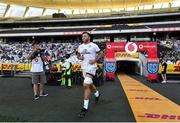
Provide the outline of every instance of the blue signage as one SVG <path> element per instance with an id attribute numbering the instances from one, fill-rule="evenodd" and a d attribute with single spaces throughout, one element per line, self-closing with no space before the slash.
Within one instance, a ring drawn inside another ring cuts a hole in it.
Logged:
<path id="1" fill-rule="evenodd" d="M 105 62 L 105 71 L 108 73 L 112 73 L 116 71 L 116 62 Z"/>
<path id="2" fill-rule="evenodd" d="M 158 73 L 159 68 L 159 64 L 156 62 L 148 62 L 147 65 L 147 69 L 148 73 L 153 74 Z"/>

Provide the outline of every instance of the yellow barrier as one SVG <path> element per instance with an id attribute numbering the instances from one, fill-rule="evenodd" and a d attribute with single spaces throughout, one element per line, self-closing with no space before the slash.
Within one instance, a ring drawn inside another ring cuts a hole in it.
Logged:
<path id="1" fill-rule="evenodd" d="M 168 64 L 167 69 L 167 74 L 180 74 L 180 64 Z M 163 69 L 161 65 L 159 65 L 159 72 L 160 74 Z"/>
<path id="2" fill-rule="evenodd" d="M 9 70 L 24 71 L 30 71 L 31 67 L 31 64 L 25 64 L 21 63 L 19 64 L 0 64 L 0 70 Z M 80 64 L 73 64 L 73 67 L 72 67 L 74 71 L 81 71 L 81 67 Z M 58 66 L 58 71 L 61 71 L 62 67 L 61 68 L 61 64 L 56 64 L 57 68 Z"/>
<path id="3" fill-rule="evenodd" d="M 19 64 L 0 64 L 0 70 L 9 70 L 24 71 L 30 71 L 31 67 L 31 64 L 25 64 L 21 63 Z M 180 74 L 180 64 L 168 64 L 167 69 L 167 74 Z M 81 71 L 81 67 L 80 64 L 73 64 L 72 69 L 75 71 Z M 62 67 L 61 68 L 61 64 L 56 64 L 58 68 L 58 71 L 61 71 Z M 159 65 L 159 72 L 160 74 L 162 70 L 162 66 L 160 65 Z M 100 65 L 102 69 L 102 64 L 100 64 Z"/>
<path id="4" fill-rule="evenodd" d="M 0 70 L 11 70 L 22 71 L 26 71 L 30 70 L 31 66 L 31 64 L 25 64 L 22 63 L 18 64 L 0 64 Z"/>

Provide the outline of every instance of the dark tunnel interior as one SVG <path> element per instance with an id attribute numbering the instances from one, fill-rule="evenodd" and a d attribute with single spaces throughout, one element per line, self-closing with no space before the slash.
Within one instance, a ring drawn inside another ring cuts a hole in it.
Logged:
<path id="1" fill-rule="evenodd" d="M 130 61 L 117 61 L 117 68 L 116 73 L 120 73 L 121 72 L 130 74 L 134 74 L 136 71 L 135 72 L 136 62 Z"/>

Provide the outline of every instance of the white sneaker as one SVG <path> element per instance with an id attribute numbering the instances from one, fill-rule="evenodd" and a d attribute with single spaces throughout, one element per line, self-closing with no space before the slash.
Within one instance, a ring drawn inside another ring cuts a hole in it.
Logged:
<path id="1" fill-rule="evenodd" d="M 162 81 L 162 83 L 166 83 L 166 81 Z"/>

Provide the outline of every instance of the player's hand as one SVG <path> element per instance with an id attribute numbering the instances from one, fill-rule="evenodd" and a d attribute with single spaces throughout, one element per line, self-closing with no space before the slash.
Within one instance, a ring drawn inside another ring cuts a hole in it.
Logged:
<path id="1" fill-rule="evenodd" d="M 33 52 L 37 52 L 37 48 L 35 48 L 31 51 Z"/>
<path id="2" fill-rule="evenodd" d="M 80 55 L 79 58 L 80 60 L 84 60 L 84 55 Z"/>
<path id="3" fill-rule="evenodd" d="M 84 55 L 81 55 L 78 51 L 76 54 L 78 59 L 83 60 L 84 59 Z"/>
<path id="4" fill-rule="evenodd" d="M 95 64 L 96 61 L 94 60 L 90 60 L 89 63 L 89 64 L 93 65 L 91 64 Z"/>

